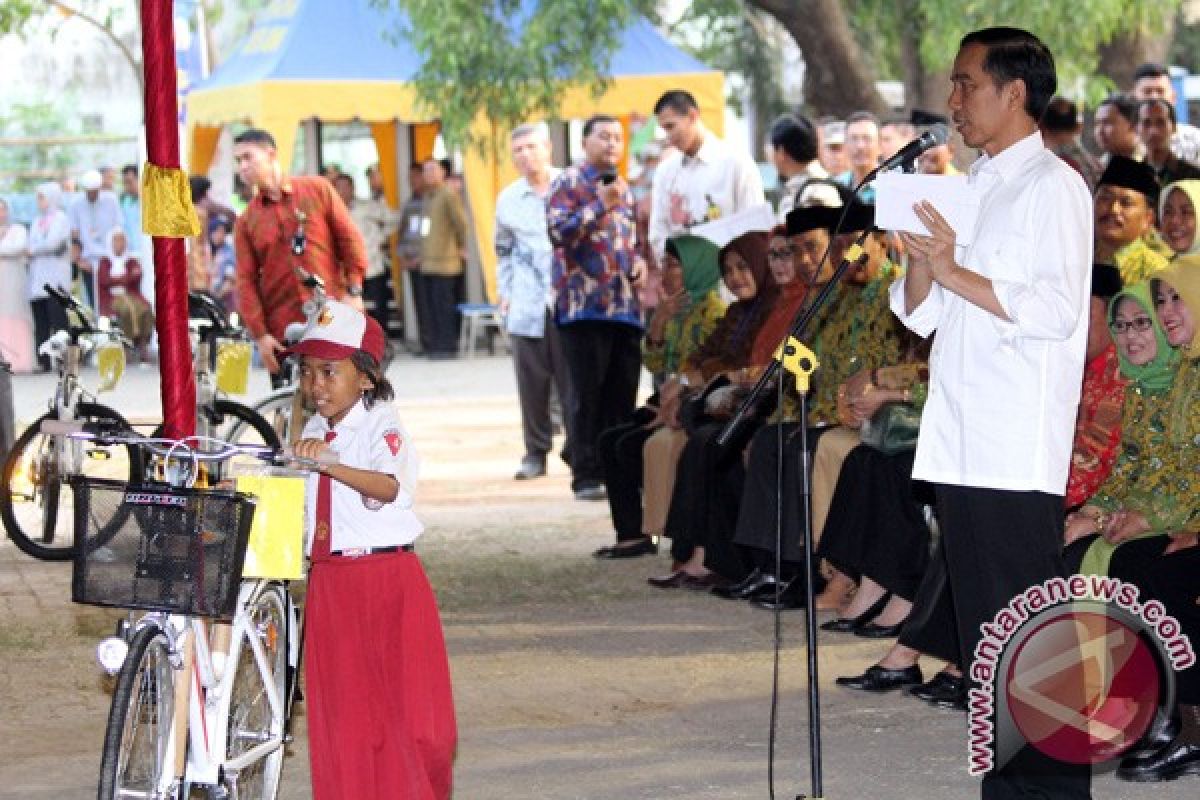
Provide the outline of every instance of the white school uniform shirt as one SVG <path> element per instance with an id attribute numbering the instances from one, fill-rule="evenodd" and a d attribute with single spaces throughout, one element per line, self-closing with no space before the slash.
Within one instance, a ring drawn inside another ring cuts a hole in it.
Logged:
<path id="1" fill-rule="evenodd" d="M 1012 322 L 1001 319 L 934 283 L 926 300 L 906 315 L 903 275 L 891 285 L 891 308 L 904 324 L 923 338 L 936 331 L 930 359 L 930 386 L 920 428 L 913 473 L 915 479 L 962 486 L 1065 494 L 1085 356 L 1092 261 L 1093 216 L 1091 195 L 1079 174 L 1046 149 L 1037 131 L 991 158 L 983 155 L 970 169 L 969 181 L 981 190 L 980 213 L 968 244 L 956 244 L 956 263 L 991 280 L 996 297 Z"/>
<path id="2" fill-rule="evenodd" d="M 684 232 L 688 226 L 673 223 L 670 216 L 672 194 L 683 195 L 691 225 L 709 221 L 706 215 L 710 199 L 719 209 L 723 218 L 766 202 L 759 170 L 749 153 L 736 150 L 706 129 L 702 144 L 693 157 L 676 150 L 666 157 L 654 172 L 651 191 L 651 209 L 648 227 L 648 239 L 657 256 L 662 257 L 666 241 L 671 235 Z"/>
<path id="3" fill-rule="evenodd" d="M 377 402 L 369 411 L 360 400 L 333 429 L 337 435 L 328 446 L 337 453 L 341 464 L 394 475 L 399 484 L 398 494 L 391 503 L 382 503 L 364 498 L 359 492 L 332 478 L 330 550 L 335 553 L 348 549 L 410 545 L 423 531 L 423 525 L 413 511 L 419 464 L 419 459 L 407 433 L 390 404 Z M 319 473 L 308 474 L 306 490 L 306 552 L 310 552 L 316 519 L 316 503 Z M 323 440 L 330 428 L 325 417 L 314 415 L 304 428 L 303 437 Z"/>

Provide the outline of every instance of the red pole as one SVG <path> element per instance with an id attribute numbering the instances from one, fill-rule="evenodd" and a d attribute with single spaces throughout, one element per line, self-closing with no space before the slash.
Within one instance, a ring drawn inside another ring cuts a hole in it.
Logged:
<path id="1" fill-rule="evenodd" d="M 180 438 L 195 434 L 195 386 L 188 326 L 188 287 L 185 243 L 182 238 L 155 235 L 153 240 L 156 306 L 156 327 L 159 339 L 161 391 L 165 437 Z M 144 113 L 149 164 L 160 168 L 179 171 L 180 165 L 175 47 L 173 37 L 173 0 L 141 0 L 142 45 L 145 80 Z"/>

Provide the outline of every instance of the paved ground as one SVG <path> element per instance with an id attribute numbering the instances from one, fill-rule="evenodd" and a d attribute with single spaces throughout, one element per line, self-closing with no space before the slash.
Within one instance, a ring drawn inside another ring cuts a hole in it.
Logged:
<path id="1" fill-rule="evenodd" d="M 454 677 L 461 738 L 456 774 L 458 800 L 622 800 L 767 798 L 767 725 L 770 697 L 772 618 L 754 609 L 691 593 L 654 591 L 643 580 L 666 566 L 662 558 L 598 564 L 586 554 L 609 538 L 606 506 L 571 501 L 564 468 L 557 462 L 544 480 L 517 485 L 509 479 L 521 452 L 511 368 L 504 358 L 460 363 L 399 362 L 393 369 L 400 410 L 424 458 L 419 505 L 429 528 L 420 549 L 442 604 Z M 28 560 L 5 540 L 0 550 L 0 800 L 73 800 L 92 796 L 111 687 L 94 666 L 92 648 L 111 626 L 114 614 L 69 603 L 69 568 Z M 822 633 L 820 667 L 826 798 L 922 797 L 937 800 L 976 796 L 964 766 L 963 717 L 898 696 L 865 696 L 834 688 L 833 677 L 859 671 L 881 654 L 886 645 Z M 790 800 L 808 787 L 802 618 L 784 617 L 784 647 L 776 797 Z M 157 374 L 133 367 L 116 393 L 103 399 L 133 417 L 157 415 Z M 1199 781 L 1136 788 L 1101 775 L 1094 788 L 1097 800 L 1196 798 Z M 309 799 L 302 715 L 292 757 L 286 762 L 283 798 Z M 37 415 L 52 384 L 44 376 L 17 379 L 18 415 L 26 421 Z M 257 375 L 250 395 L 264 390 L 266 380 Z"/>

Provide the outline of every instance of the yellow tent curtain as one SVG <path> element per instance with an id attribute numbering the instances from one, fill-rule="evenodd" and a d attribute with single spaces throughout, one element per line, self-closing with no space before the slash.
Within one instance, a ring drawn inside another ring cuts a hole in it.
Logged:
<path id="1" fill-rule="evenodd" d="M 439 126 L 417 110 L 415 89 L 407 83 L 371 81 L 265 81 L 246 85 L 194 91 L 188 97 L 189 172 L 204 175 L 212 163 L 221 126 L 241 122 L 269 130 L 276 139 L 281 169 L 290 171 L 299 124 L 314 117 L 329 122 L 361 120 L 371 125 L 386 180 L 396 182 L 397 197 L 388 194 L 389 203 L 399 202 L 395 126 L 398 120 L 412 125 L 413 156 L 419 160 L 431 157 Z M 696 97 L 705 125 L 716 134 L 723 134 L 724 104 L 724 77 L 719 71 L 701 73 L 627 76 L 611 79 L 599 97 L 584 87 L 567 90 L 555 116 L 559 119 L 582 119 L 601 112 L 617 116 L 627 127 L 630 114 L 649 114 L 659 96 L 669 89 L 685 88 Z M 507 131 L 487 131 L 483 123 L 477 123 L 474 130 L 495 135 L 495 158 L 481 156 L 473 147 L 464 154 L 464 173 L 485 284 L 489 296 L 494 298 L 495 262 L 493 246 L 495 198 L 503 188 L 517 177 L 507 153 Z"/>

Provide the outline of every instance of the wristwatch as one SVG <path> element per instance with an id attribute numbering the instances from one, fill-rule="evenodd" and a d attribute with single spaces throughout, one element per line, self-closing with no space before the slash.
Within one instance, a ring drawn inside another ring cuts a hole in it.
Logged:
<path id="1" fill-rule="evenodd" d="M 363 290 L 361 286 L 355 285 L 349 285 L 346 290 L 347 295 L 354 297 L 361 297 L 363 294 Z"/>

